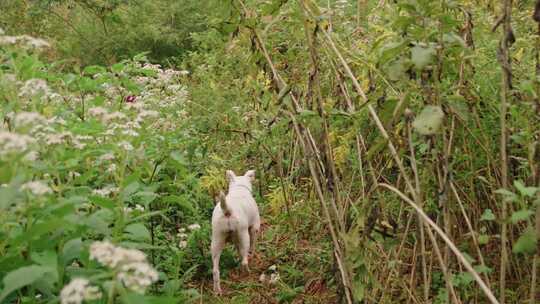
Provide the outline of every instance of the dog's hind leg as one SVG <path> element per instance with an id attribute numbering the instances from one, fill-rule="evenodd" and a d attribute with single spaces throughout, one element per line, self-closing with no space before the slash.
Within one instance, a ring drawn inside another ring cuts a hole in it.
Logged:
<path id="1" fill-rule="evenodd" d="M 221 296 L 222 292 L 220 285 L 220 275 L 219 266 L 220 256 L 225 244 L 225 239 L 223 236 L 214 234 L 212 238 L 211 244 L 211 248 L 213 268 L 213 282 L 214 292 Z"/>
<path id="2" fill-rule="evenodd" d="M 242 270 L 249 272 L 248 262 L 248 258 L 250 247 L 250 234 L 247 229 L 242 229 L 239 235 L 239 243 L 241 259 L 241 264 Z"/>
<path id="3" fill-rule="evenodd" d="M 259 228 L 254 226 L 253 226 L 249 228 L 250 242 L 250 251 L 249 249 L 250 254 L 254 254 L 256 244 L 259 231 Z"/>

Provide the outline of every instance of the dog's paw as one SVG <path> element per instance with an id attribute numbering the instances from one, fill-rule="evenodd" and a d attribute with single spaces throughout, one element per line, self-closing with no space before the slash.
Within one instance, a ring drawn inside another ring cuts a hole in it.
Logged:
<path id="1" fill-rule="evenodd" d="M 243 264 L 242 266 L 241 264 L 241 271 L 244 273 L 250 273 L 250 270 L 248 265 L 247 264 Z"/>
<path id="2" fill-rule="evenodd" d="M 214 288 L 214 294 L 217 296 L 222 296 L 223 294 L 222 290 L 220 289 L 222 288 Z"/>

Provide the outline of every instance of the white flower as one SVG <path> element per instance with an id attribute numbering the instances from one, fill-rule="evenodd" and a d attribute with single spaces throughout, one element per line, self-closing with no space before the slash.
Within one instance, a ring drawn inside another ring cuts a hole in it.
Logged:
<path id="1" fill-rule="evenodd" d="M 94 117 L 98 119 L 103 119 L 108 113 L 107 109 L 106 109 L 102 107 L 93 107 L 88 109 L 88 115 Z"/>
<path id="2" fill-rule="evenodd" d="M 279 281 L 280 277 L 279 273 L 272 273 L 270 276 L 269 284 L 270 282 L 270 284 L 274 284 L 278 282 L 276 281 Z"/>
<path id="3" fill-rule="evenodd" d="M 50 124 L 58 124 L 66 127 L 67 123 L 62 117 L 55 116 L 51 118 L 46 121 Z"/>
<path id="4" fill-rule="evenodd" d="M 83 300 L 94 300 L 102 298 L 102 294 L 96 286 L 90 286 L 89 281 L 83 278 L 75 278 L 67 285 L 61 290 L 60 295 L 60 304 L 79 304 L 83 302 Z"/>
<path id="5" fill-rule="evenodd" d="M 25 151 L 30 147 L 28 146 L 32 144 L 36 141 L 32 137 L 25 135 L 9 132 L 4 131 L 0 131 L 0 157 L 15 153 L 21 153 Z"/>
<path id="6" fill-rule="evenodd" d="M 122 148 L 127 151 L 130 151 L 134 149 L 134 147 L 128 142 L 126 141 L 122 141 L 118 143 L 118 146 Z"/>
<path id="7" fill-rule="evenodd" d="M 46 41 L 42 39 L 33 37 L 26 35 L 21 35 L 23 36 L 18 36 L 18 41 L 23 43 L 25 47 L 32 49 L 39 49 L 46 48 L 50 47 L 50 44 Z"/>
<path id="8" fill-rule="evenodd" d="M 158 280 L 158 273 L 152 266 L 145 262 L 134 262 L 130 263 L 124 264 L 120 267 L 120 271 L 117 276 L 118 280 L 122 282 L 127 288 L 139 293 L 144 293 L 147 287 L 153 283 Z"/>
<path id="9" fill-rule="evenodd" d="M 185 240 L 181 240 L 178 245 L 180 249 L 181 247 L 182 249 L 187 247 L 187 241 Z"/>
<path id="10" fill-rule="evenodd" d="M 181 239 L 185 239 L 189 236 L 188 235 L 184 233 L 180 233 L 176 235 Z"/>
<path id="11" fill-rule="evenodd" d="M 159 117 L 159 113 L 157 111 L 151 110 L 142 110 L 141 113 L 140 111 L 136 120 L 137 121 L 141 121 L 147 118 L 152 118 Z"/>
<path id="12" fill-rule="evenodd" d="M 111 114 L 106 114 L 103 116 L 103 120 L 104 122 L 108 122 L 114 120 L 123 120 L 127 118 L 127 116 L 123 113 L 116 111 L 118 112 L 109 113 Z"/>
<path id="13" fill-rule="evenodd" d="M 271 266 L 267 269 L 272 272 L 276 272 L 277 271 L 277 267 L 275 264 Z"/>
<path id="14" fill-rule="evenodd" d="M 21 112 L 16 115 L 14 119 L 14 123 L 17 128 L 20 128 L 28 126 L 45 124 L 47 122 L 45 118 L 43 116 L 36 112 Z"/>
<path id="15" fill-rule="evenodd" d="M 38 95 L 47 95 L 51 94 L 51 90 L 48 86 L 46 81 L 42 79 L 30 79 L 29 81 L 28 79 L 20 90 L 18 95 L 21 97 L 31 98 Z"/>
<path id="16" fill-rule="evenodd" d="M 184 228 L 179 228 L 178 231 L 180 233 L 185 233 L 186 231 L 186 229 Z"/>
<path id="17" fill-rule="evenodd" d="M 111 161 L 115 159 L 115 155 L 113 153 L 109 152 L 109 153 L 104 154 L 100 156 L 98 160 L 101 162 L 107 161 Z"/>
<path id="18" fill-rule="evenodd" d="M 114 163 L 112 164 L 107 168 L 106 172 L 109 173 L 114 173 L 117 169 L 116 163 L 115 165 Z"/>
<path id="19" fill-rule="evenodd" d="M 3 45 L 11 45 L 17 43 L 17 37 L 13 36 L 0 36 L 0 46 Z"/>
<path id="20" fill-rule="evenodd" d="M 77 178 L 75 177 L 80 177 L 81 175 L 81 174 L 75 171 L 70 171 L 68 174 L 68 176 L 72 179 Z"/>
<path id="21" fill-rule="evenodd" d="M 39 153 L 36 151 L 30 151 L 29 153 L 25 155 L 24 160 L 32 162 L 37 160 L 39 157 Z"/>
<path id="22" fill-rule="evenodd" d="M 104 197 L 108 197 L 111 194 L 115 193 L 119 191 L 119 187 L 107 186 L 101 189 L 94 189 L 92 193 L 92 194 Z"/>
<path id="23" fill-rule="evenodd" d="M 139 262 L 146 262 L 146 257 L 144 253 L 138 250 L 134 249 L 127 249 L 120 247 L 115 246 L 108 241 L 98 241 L 93 243 L 90 247 L 90 259 L 96 260 L 103 265 L 111 268 L 115 268 L 121 264 Z"/>
<path id="24" fill-rule="evenodd" d="M 259 278 L 259 280 L 261 283 L 265 283 L 267 279 L 266 275 L 263 271 L 263 274 L 262 272 Z"/>
<path id="25" fill-rule="evenodd" d="M 140 205 L 141 204 L 136 204 L 135 209 L 136 210 L 142 212 L 144 212 L 145 211 L 144 206 Z"/>
<path id="26" fill-rule="evenodd" d="M 135 137 L 139 136 L 139 133 L 131 129 L 126 129 L 128 130 L 123 130 L 122 133 L 124 135 Z"/>
<path id="27" fill-rule="evenodd" d="M 109 266 L 113 263 L 113 257 L 115 253 L 116 247 L 109 242 L 105 241 L 101 242 L 97 241 L 92 243 L 90 247 L 90 259 L 95 260 L 102 264 L 102 265 Z"/>
<path id="28" fill-rule="evenodd" d="M 37 196 L 40 196 L 45 194 L 52 193 L 52 190 L 44 183 L 40 181 L 31 181 L 33 182 L 28 182 L 22 185 L 21 184 L 20 190 L 23 191 L 27 190 L 28 191 Z"/>
<path id="29" fill-rule="evenodd" d="M 199 229 L 202 227 L 199 224 L 195 223 L 196 224 L 189 225 L 188 228 L 189 230 L 194 231 Z"/>
<path id="30" fill-rule="evenodd" d="M 134 249 L 128 249 L 115 246 L 108 241 L 98 242 L 93 243 L 90 247 L 90 259 L 96 260 L 103 265 L 116 270 L 117 272 L 117 279 L 124 284 L 127 288 L 137 292 L 142 293 L 154 282 L 158 280 L 158 273 L 146 260 L 146 255 L 141 251 Z"/>
<path id="31" fill-rule="evenodd" d="M 72 139 L 73 136 L 71 132 L 66 131 L 61 133 L 53 134 L 47 134 L 45 137 L 45 143 L 48 145 L 57 145 L 65 143 L 67 143 L 68 140 Z"/>

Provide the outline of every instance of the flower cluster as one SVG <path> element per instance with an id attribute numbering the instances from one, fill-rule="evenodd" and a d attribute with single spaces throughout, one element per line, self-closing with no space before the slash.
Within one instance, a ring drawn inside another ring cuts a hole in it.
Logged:
<path id="1" fill-rule="evenodd" d="M 83 278 L 75 278 L 67 285 L 61 290 L 60 297 L 60 304 L 79 304 L 86 300 L 88 301 L 100 299 L 103 296 L 98 287 L 94 286 L 91 286 L 88 280 Z"/>
<path id="2" fill-rule="evenodd" d="M 0 159 L 15 154 L 19 154 L 28 151 L 31 145 L 35 143 L 35 139 L 29 136 L 15 133 L 7 131 L 2 131 L 0 128 Z"/>
<path id="3" fill-rule="evenodd" d="M 186 228 L 179 228 L 178 230 L 177 237 L 179 240 L 178 247 L 182 249 L 187 247 L 188 242 L 187 240 L 189 235 L 187 234 L 188 230 L 192 232 L 193 232 L 200 229 L 202 227 L 197 223 L 196 223 L 189 225 L 186 230 Z"/>
<path id="4" fill-rule="evenodd" d="M 40 181 L 31 181 L 21 185 L 20 190 L 23 191 L 27 191 L 31 193 L 36 196 L 41 196 L 47 194 L 52 193 L 52 190 L 44 183 Z"/>
<path id="5" fill-rule="evenodd" d="M 110 186 L 112 185 L 108 185 L 101 189 L 94 189 L 92 192 L 93 195 L 95 195 L 103 197 L 108 197 L 112 194 L 118 193 L 120 189 L 118 187 Z"/>
<path id="6" fill-rule="evenodd" d="M 145 211 L 144 206 L 140 205 L 141 204 L 136 204 L 134 208 L 127 206 L 129 207 L 124 207 L 124 212 L 130 214 L 128 213 L 132 213 L 134 211 L 143 212 Z"/>
<path id="7" fill-rule="evenodd" d="M 280 280 L 280 276 L 277 270 L 277 266 L 276 265 L 272 265 L 265 271 L 260 275 L 259 280 L 262 283 L 267 283 L 271 285 L 275 284 Z"/>
<path id="8" fill-rule="evenodd" d="M 4 31 L 0 28 L 0 46 L 13 45 L 17 45 L 27 49 L 34 50 L 38 50 L 50 47 L 50 44 L 45 40 L 38 38 L 32 37 L 28 35 L 12 36 L 5 35 Z"/>
<path id="9" fill-rule="evenodd" d="M 116 246 L 107 241 L 99 242 L 93 243 L 90 247 L 90 259 L 95 260 L 107 267 L 115 270 L 116 279 L 129 289 L 142 294 L 150 285 L 158 280 L 158 272 L 147 262 L 145 253 L 135 249 L 128 249 Z"/>

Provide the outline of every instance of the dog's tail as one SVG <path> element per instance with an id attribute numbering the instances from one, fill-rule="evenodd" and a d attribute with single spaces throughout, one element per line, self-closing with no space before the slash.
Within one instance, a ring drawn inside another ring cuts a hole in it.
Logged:
<path id="1" fill-rule="evenodd" d="M 226 216 L 230 216 L 231 213 L 229 208 L 228 207 L 226 201 L 226 197 L 225 195 L 221 190 L 218 196 L 218 201 L 222 210 L 225 215 Z"/>

